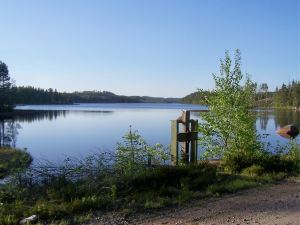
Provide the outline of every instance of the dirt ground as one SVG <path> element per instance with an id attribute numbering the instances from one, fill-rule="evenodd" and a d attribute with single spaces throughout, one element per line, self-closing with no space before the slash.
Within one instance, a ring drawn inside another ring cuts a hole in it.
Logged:
<path id="1" fill-rule="evenodd" d="M 294 178 L 275 184 L 247 190 L 234 194 L 226 195 L 219 198 L 209 198 L 192 202 L 189 206 L 166 209 L 159 211 L 146 214 L 140 214 L 134 215 L 128 218 L 125 218 L 117 214 L 111 214 L 101 217 L 90 225 L 105 225 L 146 224 L 182 225 L 185 224 L 194 225 L 207 224 L 211 225 L 224 224 L 245 224 L 300 225 L 300 178 Z"/>

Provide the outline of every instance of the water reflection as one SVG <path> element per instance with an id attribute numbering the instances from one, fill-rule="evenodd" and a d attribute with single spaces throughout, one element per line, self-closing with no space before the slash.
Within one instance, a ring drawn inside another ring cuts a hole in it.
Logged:
<path id="1" fill-rule="evenodd" d="M 130 124 L 135 129 L 139 130 L 140 134 L 151 144 L 161 143 L 168 147 L 170 143 L 170 121 L 175 119 L 181 114 L 181 108 L 174 108 L 174 106 L 167 108 L 147 107 L 149 108 L 130 108 L 128 105 L 125 111 L 123 107 L 117 110 L 115 106 L 105 108 L 101 105 L 101 109 L 94 107 L 87 111 L 83 109 L 71 110 L 18 110 L 14 115 L 6 116 L 0 115 L 0 146 L 9 146 L 21 148 L 28 148 L 28 151 L 36 158 L 41 158 L 53 161 L 70 156 L 85 155 L 94 151 L 100 150 L 105 151 L 114 151 L 116 144 L 128 130 Z M 275 146 L 277 142 L 284 144 L 288 141 L 276 134 L 277 129 L 288 124 L 294 124 L 300 128 L 300 112 L 289 110 L 258 110 L 255 112 L 257 117 L 256 124 L 257 129 L 260 134 L 270 134 L 266 140 Z M 201 121 L 198 113 L 192 113 L 192 118 Z"/>
<path id="2" fill-rule="evenodd" d="M 257 119 L 258 120 L 260 125 L 260 129 L 266 131 L 267 129 L 268 122 L 270 118 L 270 116 L 272 113 L 271 111 L 265 110 L 260 110 L 262 111 L 257 111 L 256 115 Z"/>
<path id="3" fill-rule="evenodd" d="M 21 127 L 20 124 L 16 123 L 15 122 L 15 121 L 11 119 L 7 120 L 0 119 L 0 147 L 16 147 L 17 137 L 18 133 L 18 129 L 22 128 Z"/>
<path id="4" fill-rule="evenodd" d="M 256 112 L 257 122 L 258 120 L 260 126 L 257 128 L 260 130 L 267 131 L 268 129 L 268 124 L 269 122 L 273 122 L 276 130 L 279 128 L 289 124 L 293 124 L 298 127 L 300 127 L 300 113 L 299 111 L 291 110 L 257 110 Z"/>
<path id="5" fill-rule="evenodd" d="M 300 113 L 299 111 L 291 110 L 276 110 L 275 112 L 274 110 L 275 127 L 278 128 L 289 124 L 293 124 L 298 127 L 300 127 Z"/>
<path id="6" fill-rule="evenodd" d="M 19 129 L 23 127 L 19 124 L 22 122 L 32 123 L 44 120 L 48 120 L 50 121 L 55 120 L 59 117 L 61 116 L 65 117 L 67 113 L 66 111 L 17 111 L 12 114 L 4 114 L 0 115 L 0 147 L 16 147 L 17 145 L 17 137 L 19 133 Z"/>

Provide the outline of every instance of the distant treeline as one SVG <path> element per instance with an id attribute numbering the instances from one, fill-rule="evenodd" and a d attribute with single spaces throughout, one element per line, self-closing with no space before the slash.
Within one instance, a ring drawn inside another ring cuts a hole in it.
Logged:
<path id="1" fill-rule="evenodd" d="M 292 81 L 292 83 L 287 84 L 289 85 L 283 84 L 282 84 L 281 88 L 277 88 L 273 97 L 273 105 L 276 107 L 295 107 L 300 109 L 300 81 Z"/>
<path id="2" fill-rule="evenodd" d="M 207 101 L 206 100 L 212 93 L 211 91 L 207 91 L 199 90 L 199 91 L 192 93 L 182 98 L 182 101 L 183 103 L 192 104 L 207 105 Z"/>
<path id="3" fill-rule="evenodd" d="M 255 107 L 266 107 L 289 108 L 300 108 L 300 81 L 293 81 L 287 85 L 283 83 L 281 87 L 276 88 L 275 92 L 270 92 L 266 83 L 260 84 L 262 85 L 257 85 L 257 89 L 255 97 L 255 102 L 253 103 Z M 211 91 L 204 91 L 200 90 L 190 94 L 182 98 L 183 103 L 208 105 L 207 104 L 206 98 L 214 93 Z"/>
<path id="4" fill-rule="evenodd" d="M 73 103 L 72 99 L 69 97 L 71 96 L 66 93 L 60 93 L 55 90 L 51 89 L 51 88 L 46 90 L 38 88 L 36 88 L 28 86 L 29 87 L 12 87 L 10 93 L 10 101 L 14 104 L 64 104 Z"/>
<path id="5" fill-rule="evenodd" d="M 44 89 L 32 87 L 31 86 L 25 87 L 12 87 L 10 91 L 10 101 L 14 104 L 61 104 L 84 103 L 167 103 L 180 102 L 180 99 L 172 98 L 149 97 L 147 96 L 125 96 L 117 95 L 111 92 L 105 91 L 88 91 L 68 93 L 62 93 L 52 89 Z"/>

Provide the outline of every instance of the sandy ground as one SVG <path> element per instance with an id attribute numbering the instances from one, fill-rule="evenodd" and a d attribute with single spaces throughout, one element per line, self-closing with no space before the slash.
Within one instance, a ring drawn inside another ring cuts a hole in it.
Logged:
<path id="1" fill-rule="evenodd" d="M 235 194 L 227 195 L 217 198 L 210 198 L 193 202 L 189 206 L 166 209 L 159 211 L 146 214 L 139 214 L 125 218 L 117 214 L 111 214 L 102 217 L 90 225 L 107 225 L 144 224 L 163 224 L 167 225 L 176 224 L 185 224 L 194 225 L 207 224 L 211 225 L 224 224 L 255 224 L 300 225 L 300 178 L 295 179 L 290 179 L 274 185 L 261 187 L 240 192 Z"/>

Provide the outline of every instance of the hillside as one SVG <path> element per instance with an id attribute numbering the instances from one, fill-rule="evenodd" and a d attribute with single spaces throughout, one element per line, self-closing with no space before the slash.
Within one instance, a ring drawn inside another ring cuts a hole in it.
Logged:
<path id="1" fill-rule="evenodd" d="M 84 103 L 174 103 L 182 101 L 178 98 L 164 98 L 160 97 L 138 96 L 131 96 L 117 95 L 111 92 L 107 91 L 88 91 L 67 93 L 65 92 L 59 92 L 50 88 L 51 89 L 42 89 L 28 86 L 30 87 L 13 87 L 10 91 L 10 101 L 16 104 L 61 104 Z"/>

